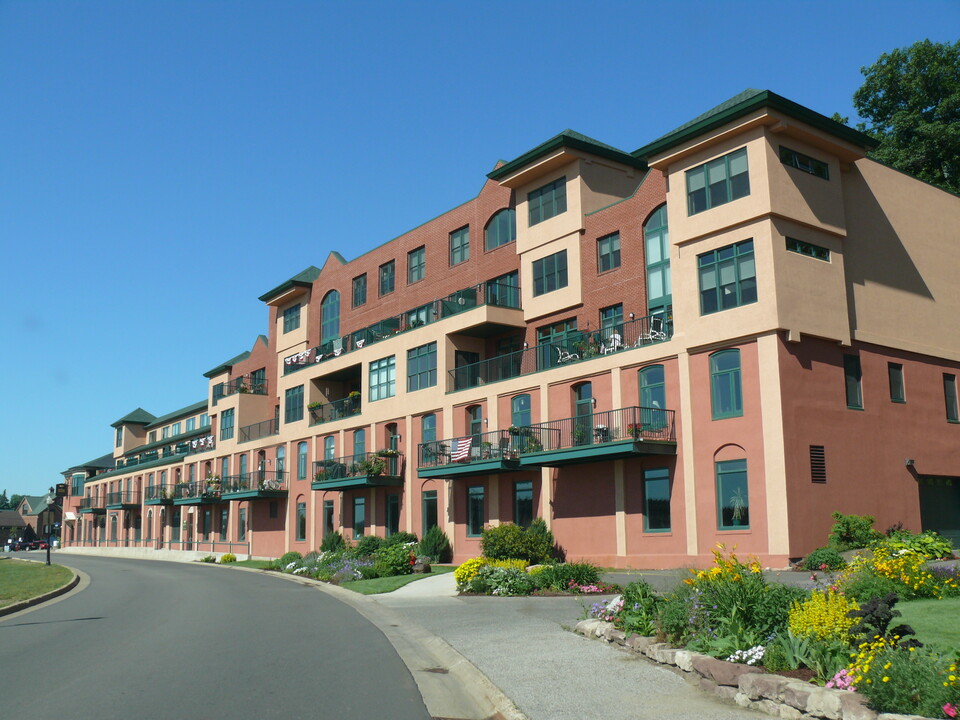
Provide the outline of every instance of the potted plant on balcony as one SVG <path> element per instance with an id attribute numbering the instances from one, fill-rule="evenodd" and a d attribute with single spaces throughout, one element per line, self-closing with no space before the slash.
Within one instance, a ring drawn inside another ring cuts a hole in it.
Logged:
<path id="1" fill-rule="evenodd" d="M 507 429 L 508 433 L 512 435 L 521 435 L 521 428 L 515 425 L 510 425 Z"/>
<path id="2" fill-rule="evenodd" d="M 313 421 L 318 422 L 322 419 L 322 413 L 321 409 L 322 407 L 322 403 L 318 401 L 315 401 L 308 404 L 307 408 Z"/>
<path id="3" fill-rule="evenodd" d="M 481 442 L 481 457 L 484 459 L 488 459 L 491 457 L 492 447 L 492 443 L 487 441 Z"/>
<path id="4" fill-rule="evenodd" d="M 396 457 L 400 454 L 396 449 L 390 448 L 385 449 L 377 450 L 376 455 L 379 457 Z"/>
<path id="5" fill-rule="evenodd" d="M 635 439 L 639 439 L 642 435 L 643 427 L 642 423 L 629 423 L 627 426 L 627 431 L 630 436 Z"/>

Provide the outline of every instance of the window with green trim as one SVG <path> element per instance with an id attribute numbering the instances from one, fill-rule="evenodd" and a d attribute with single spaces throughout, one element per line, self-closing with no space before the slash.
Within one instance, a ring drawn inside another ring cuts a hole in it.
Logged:
<path id="1" fill-rule="evenodd" d="M 688 200 L 688 214 L 692 215 L 749 195 L 750 191 L 746 148 L 742 148 L 734 152 L 701 165 L 686 172 L 686 185 Z"/>
<path id="2" fill-rule="evenodd" d="M 395 261 L 392 260 L 379 267 L 379 295 L 382 296 L 393 292 L 395 288 Z"/>
<path id="3" fill-rule="evenodd" d="M 408 350 L 407 365 L 408 376 L 407 391 L 414 391 L 435 386 L 437 382 L 437 342 L 432 342 L 425 345 Z"/>
<path id="4" fill-rule="evenodd" d="M 201 428 L 205 427 L 209 427 L 211 424 L 210 418 L 208 413 L 202 413 L 200 416 L 199 425 Z"/>
<path id="5" fill-rule="evenodd" d="M 221 509 L 219 521 L 220 522 L 219 533 L 219 540 L 222 542 L 227 541 L 228 537 L 229 506 Z"/>
<path id="6" fill-rule="evenodd" d="M 486 295 L 488 304 L 504 307 L 520 309 L 520 293 L 519 274 L 517 270 L 489 280 L 486 284 Z"/>
<path id="7" fill-rule="evenodd" d="M 408 252 L 408 285 L 417 282 L 425 278 L 425 247 L 423 246 Z"/>
<path id="8" fill-rule="evenodd" d="M 952 374 L 943 373 L 943 383 L 947 422 L 955 423 L 960 422 L 960 409 L 958 409 L 958 398 L 956 380 L 956 376 Z"/>
<path id="9" fill-rule="evenodd" d="M 306 507 L 306 503 L 302 502 L 298 502 L 296 505 L 297 520 L 296 541 L 305 541 L 306 539 L 307 520 Z"/>
<path id="10" fill-rule="evenodd" d="M 749 494 L 746 458 L 737 460 L 715 462 L 718 518 L 718 530 L 749 529 Z"/>
<path id="11" fill-rule="evenodd" d="M 430 529 L 438 526 L 438 496 L 436 490 L 427 490 L 422 492 L 421 496 L 422 500 L 422 537 L 425 536 Z"/>
<path id="12" fill-rule="evenodd" d="M 786 165 L 829 181 L 829 167 L 827 163 L 798 152 L 781 145 L 779 148 L 779 156 L 782 163 Z"/>
<path id="13" fill-rule="evenodd" d="M 323 536 L 325 537 L 334 532 L 335 528 L 334 519 L 334 500 L 323 500 Z"/>
<path id="14" fill-rule="evenodd" d="M 518 427 L 525 427 L 532 424 L 531 397 L 529 394 L 521 394 L 512 398 L 511 403 L 511 425 Z"/>
<path id="15" fill-rule="evenodd" d="M 186 432 L 190 432 L 196 429 L 196 418 L 187 418 L 185 425 Z"/>
<path id="16" fill-rule="evenodd" d="M 567 252 L 564 250 L 533 262 L 534 297 L 548 293 L 567 286 L 568 282 L 567 259 Z"/>
<path id="17" fill-rule="evenodd" d="M 667 220 L 667 208 L 665 203 L 651 214 L 644 226 L 644 233 L 648 310 L 652 314 L 663 311 L 672 304 L 672 285 L 670 265 L 669 238 Z"/>
<path id="18" fill-rule="evenodd" d="M 240 508 L 238 512 L 237 533 L 237 542 L 243 542 L 246 540 L 247 526 L 247 508 Z M 179 527 L 179 521 L 176 526 Z"/>
<path id="19" fill-rule="evenodd" d="M 860 357 L 856 355 L 844 354 L 843 359 L 844 367 L 846 403 L 848 408 L 855 409 L 863 409 L 862 382 L 862 375 Z"/>
<path id="20" fill-rule="evenodd" d="M 220 417 L 220 440 L 227 440 L 234 437 L 234 428 L 235 412 L 233 408 L 221 410 Z"/>
<path id="21" fill-rule="evenodd" d="M 298 421 L 303 419 L 303 395 L 304 385 L 285 390 L 285 407 L 284 422 L 287 423 Z"/>
<path id="22" fill-rule="evenodd" d="M 353 504 L 353 534 L 354 538 L 358 538 L 364 535 L 366 525 L 365 512 L 365 497 L 355 497 Z"/>
<path id="23" fill-rule="evenodd" d="M 321 343 L 326 343 L 340 337 L 340 293 L 336 290 L 331 290 L 323 299 L 321 305 Z"/>
<path id="24" fill-rule="evenodd" d="M 713 353 L 710 357 L 712 411 L 713 420 L 733 417 L 743 416 L 740 353 L 739 349 L 730 349 Z"/>
<path id="25" fill-rule="evenodd" d="M 303 480 L 307 478 L 308 462 L 308 455 L 307 457 L 308 448 L 306 442 L 299 442 L 297 448 L 297 476 L 299 480 Z"/>
<path id="26" fill-rule="evenodd" d="M 516 217 L 515 210 L 511 208 L 507 208 L 497 212 L 492 216 L 485 229 L 485 248 L 487 251 L 492 250 L 516 240 Z"/>
<path id="27" fill-rule="evenodd" d="M 828 262 L 830 261 L 830 253 L 829 249 L 807 242 L 787 237 L 786 240 L 786 249 L 789 251 Z"/>
<path id="28" fill-rule="evenodd" d="M 399 532 L 400 520 L 400 494 L 391 494 L 386 496 L 385 519 L 385 526 L 386 536 L 389 537 Z"/>
<path id="29" fill-rule="evenodd" d="M 663 365 L 653 365 L 640 369 L 639 374 L 639 399 L 641 407 L 648 408 L 664 409 L 666 405 L 665 396 L 665 377 Z"/>
<path id="30" fill-rule="evenodd" d="M 331 460 L 335 459 L 335 438 L 332 436 L 328 436 L 324 438 L 324 460 Z"/>
<path id="31" fill-rule="evenodd" d="M 172 435 L 177 436 L 181 434 L 182 430 L 182 425 L 180 421 L 173 423 L 172 428 Z"/>
<path id="32" fill-rule="evenodd" d="M 748 240 L 698 255 L 698 268 L 701 314 L 704 315 L 757 302 L 757 285 L 753 241 Z"/>
<path id="33" fill-rule="evenodd" d="M 600 309 L 600 328 L 604 331 L 616 331 L 618 334 L 622 333 L 623 317 L 623 308 L 622 304 L 618 304 Z M 609 333 L 604 332 L 604 338 L 608 337 Z"/>
<path id="34" fill-rule="evenodd" d="M 436 415 L 431 413 L 423 416 L 421 419 L 421 442 L 425 444 L 428 443 L 432 443 L 436 441 Z"/>
<path id="35" fill-rule="evenodd" d="M 643 491 L 644 495 L 644 532 L 665 532 L 671 530 L 670 487 L 670 477 L 668 468 L 652 468 L 644 471 Z"/>
<path id="36" fill-rule="evenodd" d="M 395 355 L 370 362 L 369 371 L 369 392 L 371 402 L 395 396 L 395 374 Z"/>
<path id="37" fill-rule="evenodd" d="M 605 272 L 620 267 L 621 263 L 620 242 L 620 233 L 616 232 L 598 239 L 597 242 L 598 264 L 598 272 Z"/>
<path id="38" fill-rule="evenodd" d="M 562 177 L 529 193 L 528 192 L 529 227 L 567 211 L 566 197 L 566 178 Z"/>
<path id="39" fill-rule="evenodd" d="M 484 502 L 485 490 L 484 486 L 475 486 L 467 488 L 467 537 L 478 537 L 482 534 L 485 517 L 485 506 Z"/>
<path id="40" fill-rule="evenodd" d="M 365 429 L 361 428 L 354 431 L 353 434 L 353 456 L 355 462 L 359 462 L 365 459 L 366 447 L 365 437 L 366 437 Z"/>
<path id="41" fill-rule="evenodd" d="M 161 429 L 161 439 L 168 439 L 171 435 L 171 431 L 170 433 L 171 428 L 170 426 L 166 426 Z"/>
<path id="42" fill-rule="evenodd" d="M 533 506 L 534 504 L 533 481 L 514 481 L 513 488 L 514 524 L 523 528 L 527 528 L 531 525 L 534 514 Z"/>
<path id="43" fill-rule="evenodd" d="M 469 259 L 469 225 L 449 233 L 449 262 L 450 266 L 457 265 Z"/>
<path id="44" fill-rule="evenodd" d="M 300 304 L 296 305 L 283 310 L 283 333 L 287 333 L 297 329 L 300 327 Z"/>
<path id="45" fill-rule="evenodd" d="M 355 308 L 365 305 L 367 301 L 367 278 L 366 273 L 352 279 L 352 306 Z"/>
<path id="46" fill-rule="evenodd" d="M 122 443 L 123 435 L 123 430 L 122 426 L 116 428 L 115 437 L 115 447 L 121 447 Z"/>
<path id="47" fill-rule="evenodd" d="M 902 363 L 888 363 L 888 373 L 890 396 L 891 401 L 897 403 L 905 403 L 905 389 Z"/>

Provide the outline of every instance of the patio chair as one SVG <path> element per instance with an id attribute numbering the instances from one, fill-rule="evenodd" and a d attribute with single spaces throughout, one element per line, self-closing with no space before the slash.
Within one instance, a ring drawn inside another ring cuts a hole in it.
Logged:
<path id="1" fill-rule="evenodd" d="M 562 364 L 576 360 L 580 358 L 579 354 L 572 353 L 560 347 L 556 347 L 558 355 L 558 363 Z"/>

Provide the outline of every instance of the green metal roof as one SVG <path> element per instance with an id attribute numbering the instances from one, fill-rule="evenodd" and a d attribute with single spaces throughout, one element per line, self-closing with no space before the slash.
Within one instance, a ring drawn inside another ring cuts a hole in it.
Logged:
<path id="1" fill-rule="evenodd" d="M 72 473 L 77 470 L 92 468 L 94 469 L 109 468 L 115 467 L 115 460 L 112 453 L 108 453 L 90 461 L 72 466 L 66 470 L 62 471 L 61 474 Z"/>
<path id="2" fill-rule="evenodd" d="M 195 429 L 139 446 L 130 450 L 124 454 L 124 458 L 131 457 L 156 448 L 164 446 L 175 445 L 186 440 L 202 435 L 208 435 L 212 434 L 212 426 L 206 425 Z M 111 454 L 111 462 L 109 467 L 115 467 L 115 463 Z"/>
<path id="3" fill-rule="evenodd" d="M 146 426 L 149 429 L 162 425 L 179 417 L 185 417 L 207 409 L 209 402 L 205 399 L 157 418 Z"/>
<path id="4" fill-rule="evenodd" d="M 244 351 L 244 352 L 224 362 L 203 374 L 206 378 L 211 378 L 229 369 L 234 365 L 246 359 L 251 355 L 250 351 Z"/>
<path id="5" fill-rule="evenodd" d="M 567 129 L 513 160 L 491 171 L 487 176 L 493 180 L 499 180 L 540 158 L 564 147 L 579 150 L 637 168 L 646 169 L 645 161 L 628 153 L 572 130 Z"/>
<path id="6" fill-rule="evenodd" d="M 635 157 L 644 159 L 672 148 L 762 107 L 770 107 L 864 149 L 871 149 L 877 146 L 877 141 L 868 136 L 768 90 L 747 89 L 632 153 Z"/>
<path id="7" fill-rule="evenodd" d="M 319 277 L 321 270 L 312 265 L 291 278 L 259 297 L 260 301 L 267 302 L 279 295 L 295 287 L 310 287 L 315 280 Z"/>
<path id="8" fill-rule="evenodd" d="M 138 407 L 137 409 L 129 413 L 120 419 L 111 424 L 112 427 L 117 427 L 123 424 L 141 424 L 146 425 L 154 421 L 157 418 L 152 414 Z"/>
<path id="9" fill-rule="evenodd" d="M 171 464 L 182 461 L 188 455 L 185 453 L 171 455 L 165 458 L 161 457 L 156 460 L 145 462 L 134 466 L 119 468 L 85 479 L 85 484 L 99 481 L 103 479 L 117 476 L 127 474 L 133 475 L 143 470 Z"/>

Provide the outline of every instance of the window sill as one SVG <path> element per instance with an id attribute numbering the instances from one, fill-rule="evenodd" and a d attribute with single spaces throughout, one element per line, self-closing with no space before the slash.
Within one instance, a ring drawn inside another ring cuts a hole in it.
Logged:
<path id="1" fill-rule="evenodd" d="M 864 411 L 864 407 L 860 406 L 856 406 L 846 405 L 847 409 L 851 410 L 860 411 Z"/>
<path id="2" fill-rule="evenodd" d="M 718 528 L 718 532 L 726 534 L 751 534 L 751 528 L 748 526 L 743 526 L 741 527 Z"/>

